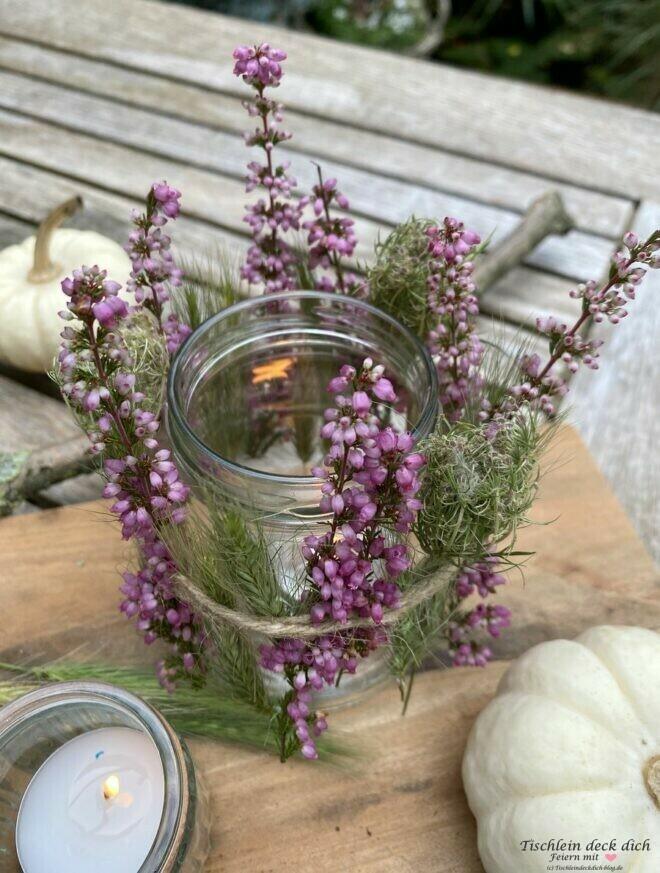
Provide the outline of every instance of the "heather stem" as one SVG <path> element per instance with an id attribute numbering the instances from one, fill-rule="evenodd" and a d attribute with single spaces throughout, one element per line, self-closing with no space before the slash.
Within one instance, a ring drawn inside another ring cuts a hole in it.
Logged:
<path id="1" fill-rule="evenodd" d="M 261 104 L 260 114 L 265 141 L 267 144 L 270 131 L 268 122 L 269 108 L 263 101 L 264 87 L 261 83 L 257 88 L 258 97 Z M 274 178 L 274 173 L 272 159 L 272 150 L 264 143 L 263 150 L 265 153 L 268 172 L 270 178 Z M 274 215 L 275 211 L 275 199 L 273 195 L 273 186 L 268 188 L 269 208 L 271 219 Z M 277 238 L 277 227 L 275 224 L 271 230 L 271 238 L 273 246 L 273 252 L 275 251 Z"/>
<path id="2" fill-rule="evenodd" d="M 408 681 L 406 684 L 405 696 L 404 696 L 402 708 L 402 716 L 405 716 L 406 714 L 410 699 L 413 685 L 416 674 L 416 670 L 413 666 L 410 671 Z"/>
<path id="3" fill-rule="evenodd" d="M 536 378 L 539 383 L 559 359 L 567 347 L 565 341 L 565 336 L 573 337 L 584 323 L 590 320 L 592 316 L 588 309 L 585 309 L 571 328 L 558 343 L 556 348 Z M 608 281 L 599 291 L 599 296 L 605 294 L 616 284 L 620 281 L 618 274 Z M 634 262 L 634 258 L 631 258 L 626 261 L 626 268 L 630 267 Z"/>
<path id="4" fill-rule="evenodd" d="M 551 400 L 553 395 L 566 393 L 566 380 L 554 377 L 551 372 L 555 364 L 561 359 L 565 360 L 572 373 L 578 369 L 578 360 L 595 369 L 599 340 L 582 340 L 578 331 L 593 320 L 601 321 L 606 315 L 614 324 L 626 314 L 624 307 L 628 299 L 634 298 L 634 286 L 644 277 L 643 267 L 651 267 L 655 264 L 649 260 L 657 248 L 658 231 L 654 231 L 645 242 L 640 244 L 634 234 L 627 234 L 623 241 L 630 251 L 626 258 L 621 251 L 614 256 L 608 280 L 598 288 L 595 282 L 586 283 L 570 293 L 573 298 L 582 298 L 582 311 L 569 330 L 551 317 L 537 318 L 537 326 L 540 331 L 550 337 L 551 353 L 542 367 L 538 355 L 524 357 L 521 367 L 524 382 L 509 389 L 505 396 L 495 405 L 486 407 L 480 416 L 483 421 L 490 422 L 504 412 L 513 412 L 525 402 L 534 401 L 539 403 L 543 411 L 550 415 L 554 413 L 554 406 Z M 633 268 L 638 261 L 641 268 Z"/>
<path id="5" fill-rule="evenodd" d="M 331 258 L 340 291 L 343 295 L 346 293 L 341 259 L 337 251 L 332 251 Z M 324 182 L 322 172 L 320 165 L 316 164 L 319 181 L 319 186 L 322 193 L 322 200 L 326 219 L 329 225 L 332 219 L 329 210 L 329 199 L 324 190 Z"/>
<path id="6" fill-rule="evenodd" d="M 88 319 L 85 323 L 90 349 L 94 357 L 95 366 L 100 379 L 104 386 L 111 392 L 111 386 L 107 375 L 99 352 L 93 327 L 93 319 Z M 132 444 L 127 434 L 117 408 L 109 396 L 104 402 L 113 418 L 121 440 L 127 453 L 131 453 L 133 448 Z"/>

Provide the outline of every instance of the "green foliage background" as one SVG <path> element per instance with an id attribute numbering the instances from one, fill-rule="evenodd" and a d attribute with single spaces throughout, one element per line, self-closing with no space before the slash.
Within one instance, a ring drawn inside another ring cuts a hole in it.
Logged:
<path id="1" fill-rule="evenodd" d="M 499 75 L 596 94 L 651 109 L 660 110 L 660 0 L 473 0 L 446 0 L 451 10 L 441 45 L 433 51 L 432 59 Z M 430 29 L 439 5 L 437 0 L 165 0 L 210 9 L 227 14 L 319 32 L 335 38 L 396 51 L 410 51 Z"/>

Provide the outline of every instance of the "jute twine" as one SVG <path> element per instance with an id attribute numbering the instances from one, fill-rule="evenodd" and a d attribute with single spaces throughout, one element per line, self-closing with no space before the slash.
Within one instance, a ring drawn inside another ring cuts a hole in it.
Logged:
<path id="1" fill-rule="evenodd" d="M 369 618 L 359 618 L 351 619 L 344 623 L 337 622 L 317 624 L 312 623 L 309 615 L 305 615 L 282 618 L 262 617 L 232 609 L 219 604 L 203 592 L 193 581 L 179 574 L 174 580 L 179 595 L 207 620 L 220 624 L 229 624 L 241 630 L 273 638 L 290 637 L 306 639 L 356 628 L 373 627 L 373 621 Z M 382 625 L 393 625 L 400 621 L 409 610 L 417 606 L 441 591 L 456 573 L 456 567 L 449 566 L 437 571 L 424 581 L 403 593 L 398 608 L 386 611 L 382 620 Z"/>

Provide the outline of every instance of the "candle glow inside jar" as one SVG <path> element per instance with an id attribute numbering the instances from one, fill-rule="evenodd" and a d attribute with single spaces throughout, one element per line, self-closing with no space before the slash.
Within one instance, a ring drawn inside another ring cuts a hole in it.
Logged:
<path id="1" fill-rule="evenodd" d="M 207 853 L 209 829 L 205 805 L 187 750 L 161 716 L 138 698 L 114 686 L 90 682 L 64 682 L 34 691 L 0 709 L 0 869 L 9 873 L 115 873 L 118 869 L 126 873 L 199 873 Z"/>

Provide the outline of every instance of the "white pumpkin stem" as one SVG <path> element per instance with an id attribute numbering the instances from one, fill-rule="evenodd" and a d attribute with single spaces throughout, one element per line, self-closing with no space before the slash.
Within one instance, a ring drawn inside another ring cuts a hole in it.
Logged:
<path id="1" fill-rule="evenodd" d="M 45 283 L 57 277 L 61 271 L 61 267 L 50 260 L 50 242 L 52 234 L 64 220 L 74 214 L 82 205 L 82 197 L 74 196 L 55 207 L 39 225 L 36 236 L 33 263 L 28 275 L 28 281 L 35 283 Z"/>
<path id="2" fill-rule="evenodd" d="M 643 771 L 643 775 L 646 787 L 648 792 L 658 808 L 660 809 L 660 755 L 655 755 L 648 760 L 644 766 Z"/>

